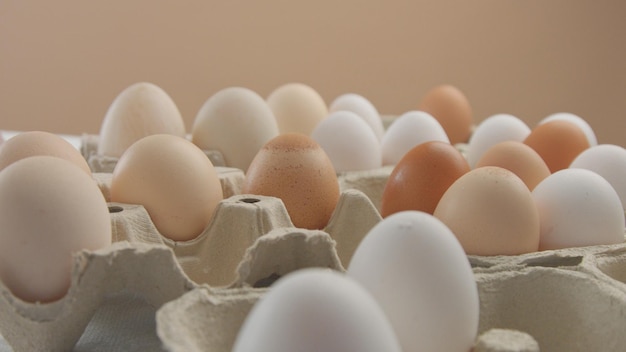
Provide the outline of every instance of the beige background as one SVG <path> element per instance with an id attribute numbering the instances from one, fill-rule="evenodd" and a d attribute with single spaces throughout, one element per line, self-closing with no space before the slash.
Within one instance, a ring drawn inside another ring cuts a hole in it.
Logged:
<path id="1" fill-rule="evenodd" d="M 236 85 L 248 87 L 265 96 L 282 83 L 299 81 L 316 88 L 328 103 L 341 93 L 356 92 L 370 99 L 383 114 L 397 114 L 413 109 L 427 90 L 441 83 L 453 83 L 465 92 L 473 106 L 477 123 L 493 113 L 514 113 L 531 125 L 552 112 L 569 111 L 586 118 L 595 130 L 601 143 L 626 144 L 626 1 L 578 1 L 574 0 L 514 1 L 334 1 L 328 0 L 306 1 L 193 1 L 138 0 L 124 1 L 36 1 L 0 0 L 0 130 L 43 130 L 61 133 L 98 133 L 103 116 L 117 93 L 136 81 L 150 81 L 164 88 L 177 103 L 190 130 L 196 112 L 210 95 L 223 88 Z"/>

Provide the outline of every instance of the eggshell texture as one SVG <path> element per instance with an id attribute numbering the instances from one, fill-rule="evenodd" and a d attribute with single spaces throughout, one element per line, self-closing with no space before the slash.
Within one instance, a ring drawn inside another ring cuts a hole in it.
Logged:
<path id="1" fill-rule="evenodd" d="M 261 149 L 252 162 L 246 174 L 246 179 L 242 188 L 243 194 L 253 194 L 277 197 L 283 201 L 294 225 L 299 228 L 320 229 L 326 226 L 336 206 L 339 196 L 339 186 L 336 173 L 330 160 L 321 147 L 314 140 L 307 136 L 295 133 L 288 133 L 276 137 L 269 142 Z"/>
<path id="2" fill-rule="evenodd" d="M 175 241 L 186 241 L 197 237 L 207 227 L 218 204 L 223 198 L 222 188 L 217 174 L 211 162 L 199 148 L 184 138 L 168 135 L 154 135 L 143 138 L 135 143 L 122 155 L 113 172 L 110 192 L 112 202 L 143 205 L 149 214 L 156 227 L 162 235 Z"/>
<path id="3" fill-rule="evenodd" d="M 361 170 L 368 170 L 381 167 L 381 154 L 379 142 L 375 134 L 366 122 L 353 112 L 349 111 L 338 111 L 332 113 L 325 119 L 318 124 L 311 134 L 311 137 L 319 144 L 329 157 L 334 167 L 336 172 L 354 171 Z"/>
<path id="4" fill-rule="evenodd" d="M 383 351 L 401 351 L 398 341 L 387 318 L 377 303 L 367 291 L 352 279 L 342 274 L 325 269 L 303 269 L 289 274 L 279 280 L 254 306 L 244 322 L 239 332 L 232 351 L 237 352 L 285 352 L 300 351 L 304 352 L 325 351 L 329 352 L 362 351 L 378 352 Z"/>
<path id="5" fill-rule="evenodd" d="M 570 166 L 570 168 L 580 168 L 589 170 L 595 172 L 605 178 L 611 184 L 618 194 L 621 200 L 622 206 L 626 206 L 626 149 L 617 145 L 604 144 L 591 147 L 577 156 Z"/>
<path id="6" fill-rule="evenodd" d="M 531 190 L 540 182 L 551 174 L 549 168 L 540 156 L 530 147 L 521 142 L 513 141 L 506 141 L 497 144 L 488 149 L 477 162 L 476 167 L 491 166 L 496 166 L 504 168 L 516 174 L 527 186 Z"/>
<path id="7" fill-rule="evenodd" d="M 16 161 L 0 172 L 0 223 L 2 227 L 0 234 L 0 279 L 15 296 L 27 302 L 51 302 L 62 298 L 69 290 L 73 262 L 72 254 L 83 249 L 94 250 L 108 246 L 111 242 L 111 226 L 107 203 L 93 179 L 82 170 L 69 161 L 51 156 L 33 156 Z"/>
<path id="8" fill-rule="evenodd" d="M 556 172 L 545 179 L 531 192 L 539 210 L 541 221 L 541 237 L 539 249 L 544 250 L 607 244 L 624 243 L 624 227 L 625 221 L 623 209 L 618 194 L 604 178 L 594 172 L 584 169 L 566 169 Z"/>
<path id="9" fill-rule="evenodd" d="M 288 133 L 292 132 L 304 134 L 308 136 L 321 120 L 322 121 L 328 114 L 328 108 L 322 97 L 312 87 L 299 83 L 290 83 L 279 87 L 272 92 L 266 100 L 274 114 L 277 122 L 280 133 Z"/>
<path id="10" fill-rule="evenodd" d="M 16 161 L 32 156 L 44 155 L 53 156 L 70 161 L 81 169 L 87 174 L 91 176 L 91 171 L 87 162 L 79 151 L 63 138 L 49 132 L 37 131 L 21 132 L 5 142 L 0 149 L 0 171 Z"/>
<path id="11" fill-rule="evenodd" d="M 580 128 L 571 122 L 560 120 L 554 120 L 539 125 L 535 127 L 523 142 L 528 145 L 538 153 L 546 163 L 552 173 L 569 167 L 571 163 L 579 154 L 590 146 L 586 136 Z"/>
<path id="12" fill-rule="evenodd" d="M 595 133 L 589 124 L 583 119 L 579 116 L 571 113 L 562 112 L 550 115 L 540 121 L 539 124 L 541 124 L 555 120 L 562 120 L 571 122 L 577 125 L 585 134 L 591 147 L 597 145 L 597 139 Z"/>
<path id="13" fill-rule="evenodd" d="M 192 130 L 192 142 L 204 150 L 217 150 L 221 152 L 227 166 L 238 168 L 245 171 L 256 154 L 264 144 L 279 134 L 278 127 L 273 113 L 265 100 L 252 90 L 240 87 L 231 87 L 219 91 L 207 100 L 196 116 Z"/>
<path id="14" fill-rule="evenodd" d="M 427 93 L 422 99 L 418 106 L 418 110 L 427 112 L 437 119 L 444 129 L 452 144 L 467 142 L 470 136 L 473 122 L 471 107 L 467 98 L 459 89 L 451 85 L 442 85 L 434 88 Z"/>
<path id="15" fill-rule="evenodd" d="M 400 161 L 393 170 L 388 179 L 383 192 L 381 204 L 381 216 L 386 217 L 394 213 L 406 210 L 418 210 L 432 214 L 445 191 L 460 177 L 470 170 L 469 166 L 458 150 L 448 143 L 436 141 L 432 141 L 420 144 L 409 151 Z"/>
<path id="16" fill-rule="evenodd" d="M 169 134 L 185 137 L 185 128 L 183 119 L 175 103 L 165 91 L 152 83 L 141 82 L 132 85 L 121 92 L 115 99 L 109 108 L 104 118 L 99 135 L 98 154 L 113 157 L 119 158 L 126 149 L 135 142 L 146 136 L 156 134 Z"/>
<path id="17" fill-rule="evenodd" d="M 347 94 L 344 94 L 336 98 L 329 106 L 329 113 L 340 111 L 350 111 L 355 113 L 367 123 L 373 131 L 380 142 L 384 134 L 384 127 L 378 111 L 370 101 L 364 97 L 360 95 L 352 93 Z"/>
<path id="18" fill-rule="evenodd" d="M 450 142 L 443 128 L 433 116 L 425 112 L 419 111 L 409 111 L 398 117 L 388 128 L 381 142 L 381 146 L 383 161 L 383 165 L 396 165 L 409 150 L 422 143 L 433 141 Z"/>
<path id="19" fill-rule="evenodd" d="M 514 255 L 537 251 L 539 244 L 539 215 L 532 196 L 528 188 L 520 178 L 510 171 L 499 167 L 488 166 L 474 169 L 462 176 L 450 186 L 441 199 L 433 214 L 449 227 L 459 240 L 466 253 L 472 255 Z"/>
<path id="20" fill-rule="evenodd" d="M 389 319 L 404 351 L 471 351 L 477 333 L 479 318 L 479 303 L 477 287 L 470 264 L 461 246 L 451 231 L 440 221 L 430 214 L 414 211 L 408 211 L 395 214 L 378 223 L 366 236 L 358 246 L 348 267 L 347 274 L 363 285 L 376 299 Z"/>
<path id="21" fill-rule="evenodd" d="M 476 128 L 470 137 L 467 149 L 467 158 L 471 168 L 475 168 L 478 161 L 487 150 L 496 144 L 506 141 L 512 141 L 523 142 L 532 130 L 520 119 L 510 114 L 497 114 L 489 117 L 480 123 Z"/>

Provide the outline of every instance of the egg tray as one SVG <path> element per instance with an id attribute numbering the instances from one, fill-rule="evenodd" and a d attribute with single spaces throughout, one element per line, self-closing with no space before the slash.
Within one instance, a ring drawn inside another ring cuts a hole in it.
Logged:
<path id="1" fill-rule="evenodd" d="M 339 179 L 342 190 L 340 200 L 327 227 L 323 230 L 307 230 L 294 228 L 281 200 L 275 198 L 240 194 L 244 175 L 241 170 L 219 167 L 218 171 L 226 199 L 220 203 L 210 224 L 198 238 L 187 242 L 174 242 L 160 235 L 145 209 L 139 205 L 109 203 L 114 244 L 107 248 L 92 252 L 84 251 L 75 255 L 72 283 L 68 294 L 59 301 L 47 304 L 30 304 L 17 299 L 0 283 L 0 330 L 7 344 L 0 344 L 0 351 L 35 351 L 73 350 L 78 351 L 144 350 L 189 351 L 230 351 L 238 331 L 250 309 L 274 281 L 292 271 L 307 267 L 323 267 L 343 272 L 360 240 L 381 218 L 376 208 L 391 168 L 341 174 Z M 623 350 L 626 340 L 626 244 L 538 252 L 515 256 L 469 256 L 478 286 L 480 302 L 479 334 L 473 351 L 530 351 Z M 105 196 L 109 194 L 111 173 L 98 172 L 93 174 Z"/>

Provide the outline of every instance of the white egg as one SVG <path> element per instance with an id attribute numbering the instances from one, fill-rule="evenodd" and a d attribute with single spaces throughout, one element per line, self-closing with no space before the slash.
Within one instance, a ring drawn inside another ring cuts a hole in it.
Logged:
<path id="1" fill-rule="evenodd" d="M 467 158 L 471 168 L 474 168 L 477 162 L 488 149 L 501 142 L 512 141 L 523 142 L 532 130 L 520 119 L 510 114 L 497 114 L 491 116 L 484 120 L 477 126 L 469 140 L 467 148 Z"/>
<path id="2" fill-rule="evenodd" d="M 335 352 L 355 351 L 364 352 L 390 352 L 401 351 L 398 341 L 388 321 L 380 307 L 368 292 L 356 282 L 343 274 L 326 269 L 314 268 L 293 272 L 280 279 L 270 289 L 255 305 L 247 317 L 239 332 L 232 351 L 237 352 L 312 352 L 316 351 Z"/>
<path id="3" fill-rule="evenodd" d="M 602 145 L 597 145 L 587 149 L 577 156 L 569 167 L 586 169 L 595 172 L 605 178 L 613 187 L 617 192 L 621 200 L 622 206 L 626 206 L 626 149 L 617 145 L 604 144 Z"/>
<path id="4" fill-rule="evenodd" d="M 439 220 L 430 214 L 414 211 L 406 211 L 391 215 L 380 222 L 367 234 L 354 253 L 347 272 L 367 289 L 379 303 L 389 319 L 404 351 L 432 351 L 465 352 L 471 350 L 477 333 L 479 318 L 479 301 L 477 287 L 470 264 L 460 244 L 452 232 Z"/>
<path id="5" fill-rule="evenodd" d="M 350 111 L 355 113 L 367 122 L 367 124 L 371 127 L 379 141 L 381 140 L 384 134 L 384 127 L 379 113 L 375 106 L 367 99 L 360 95 L 352 93 L 344 94 L 338 97 L 330 104 L 329 109 L 330 113 L 343 110 Z"/>
<path id="6" fill-rule="evenodd" d="M 354 113 L 349 111 L 338 111 L 332 113 L 325 119 L 318 124 L 311 134 L 311 138 L 315 140 L 322 148 L 331 160 L 336 172 L 354 171 L 361 170 L 369 170 L 381 167 L 381 155 L 379 142 L 374 133 L 363 119 Z"/>
<path id="7" fill-rule="evenodd" d="M 222 153 L 226 165 L 246 171 L 252 160 L 263 145 L 279 134 L 278 127 L 273 113 L 264 99 L 255 92 L 249 89 L 240 87 L 230 87 L 221 90 L 209 98 L 203 105 L 196 116 L 192 130 L 192 142 L 204 150 L 217 150 Z"/>
<path id="8" fill-rule="evenodd" d="M 540 223 L 540 250 L 608 244 L 615 244 L 624 242 L 624 214 L 621 202 L 617 193 L 607 180 L 594 172 L 584 169 L 563 169 L 547 177 L 534 188 L 532 194 L 539 211 Z"/>
<path id="9" fill-rule="evenodd" d="M 185 137 L 185 126 L 181 115 L 175 103 L 165 91 L 152 83 L 141 82 L 132 85 L 121 92 L 115 99 L 109 108 L 103 120 L 99 136 L 98 154 L 119 158 L 128 147 L 143 137 L 155 134 L 171 134 L 181 137 Z"/>
<path id="10" fill-rule="evenodd" d="M 540 121 L 538 124 L 542 124 L 550 121 L 557 120 L 563 120 L 571 122 L 575 124 L 580 128 L 581 128 L 587 138 L 590 146 L 594 146 L 597 145 L 597 139 L 595 134 L 593 130 L 589 124 L 582 118 L 577 115 L 570 113 L 565 112 L 561 112 L 550 115 Z"/>
<path id="11" fill-rule="evenodd" d="M 414 147 L 425 142 L 432 141 L 441 141 L 446 143 L 450 143 L 449 139 L 440 123 L 431 115 L 422 111 L 410 111 L 401 115 L 390 125 L 381 142 L 381 148 L 383 161 L 383 165 L 396 165 L 404 155 Z"/>

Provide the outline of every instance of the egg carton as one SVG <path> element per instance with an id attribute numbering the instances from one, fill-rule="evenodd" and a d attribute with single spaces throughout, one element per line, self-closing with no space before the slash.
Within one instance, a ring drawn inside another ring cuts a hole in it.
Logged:
<path id="1" fill-rule="evenodd" d="M 265 294 L 272 283 L 287 273 L 306 267 L 323 267 L 343 272 L 361 239 L 381 219 L 378 210 L 385 183 L 393 168 L 344 173 L 338 177 L 342 192 L 338 205 L 327 227 L 322 230 L 295 229 L 281 201 L 277 198 L 240 194 L 244 176 L 241 170 L 218 166 L 218 173 L 226 199 L 220 203 L 210 224 L 198 238 L 187 242 L 174 242 L 160 235 L 143 206 L 109 202 L 114 243 L 111 247 L 93 252 L 81 252 L 76 255 L 70 291 L 62 300 L 48 304 L 32 304 L 21 301 L 0 284 L 0 330 L 7 344 L 0 344 L 0 350 L 32 351 L 47 350 L 101 350 L 230 351 L 240 327 L 254 303 Z M 473 351 L 528 351 L 623 350 L 626 345 L 626 285 L 626 244 L 545 251 L 516 256 L 468 256 L 476 277 L 480 300 L 479 334 Z M 110 202 L 111 171 L 94 173 L 94 177 Z"/>

